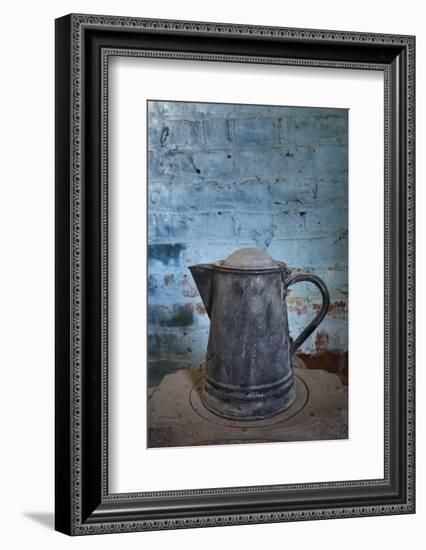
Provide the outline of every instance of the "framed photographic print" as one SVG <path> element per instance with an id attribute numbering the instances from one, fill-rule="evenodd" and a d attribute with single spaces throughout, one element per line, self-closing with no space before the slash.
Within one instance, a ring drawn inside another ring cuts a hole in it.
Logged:
<path id="1" fill-rule="evenodd" d="M 414 36 L 404 36 L 72 14 L 56 20 L 56 529 L 71 535 L 408 513 L 414 511 Z"/>

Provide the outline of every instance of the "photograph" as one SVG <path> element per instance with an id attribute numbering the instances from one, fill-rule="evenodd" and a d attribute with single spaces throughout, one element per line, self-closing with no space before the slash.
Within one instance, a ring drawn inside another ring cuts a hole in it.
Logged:
<path id="1" fill-rule="evenodd" d="M 147 314 L 148 447 L 160 447 L 344 439 L 348 438 L 348 137 L 349 109 L 337 108 L 170 101 L 147 100 L 147 203 L 148 207 Z"/>

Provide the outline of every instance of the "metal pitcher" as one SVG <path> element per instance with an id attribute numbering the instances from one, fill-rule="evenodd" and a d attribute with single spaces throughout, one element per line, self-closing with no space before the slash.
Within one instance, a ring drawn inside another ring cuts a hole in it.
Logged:
<path id="1" fill-rule="evenodd" d="M 292 358 L 299 347 L 318 326 L 326 315 L 329 304 L 329 295 L 326 285 L 319 277 L 309 274 L 292 273 L 283 262 L 276 261 L 264 251 L 253 248 L 243 248 L 230 255 L 227 259 L 213 263 L 196 265 L 189 267 L 211 322 L 206 358 L 207 370 L 202 392 L 203 403 L 213 413 L 226 418 L 254 420 L 266 418 L 282 412 L 292 404 L 296 396 L 292 364 Z M 322 305 L 317 315 L 294 341 L 290 340 L 286 303 L 287 289 L 291 284 L 307 280 L 317 286 L 322 296 Z"/>

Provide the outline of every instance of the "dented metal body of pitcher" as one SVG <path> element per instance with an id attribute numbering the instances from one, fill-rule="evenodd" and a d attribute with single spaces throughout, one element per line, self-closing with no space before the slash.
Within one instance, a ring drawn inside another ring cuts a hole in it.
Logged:
<path id="1" fill-rule="evenodd" d="M 323 281 L 314 275 L 308 274 L 292 273 L 284 263 L 274 260 L 263 250 L 247 248 L 235 252 L 225 260 L 209 264 L 196 265 L 189 267 L 211 321 L 206 358 L 207 370 L 202 393 L 203 404 L 212 412 L 225 418 L 253 420 L 267 418 L 289 408 L 296 398 L 292 361 L 293 354 L 322 321 L 328 310 L 329 298 L 327 289 Z M 286 303 L 287 289 L 291 284 L 302 281 L 312 282 L 320 289 L 323 301 L 320 311 L 294 342 L 290 340 Z"/>

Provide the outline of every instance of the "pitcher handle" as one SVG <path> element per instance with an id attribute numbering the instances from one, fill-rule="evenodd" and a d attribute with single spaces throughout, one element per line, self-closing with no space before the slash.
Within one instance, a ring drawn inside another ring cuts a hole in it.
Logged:
<path id="1" fill-rule="evenodd" d="M 307 274 L 292 274 L 283 283 L 285 292 L 289 286 L 295 283 L 304 281 L 313 283 L 320 290 L 322 297 L 322 305 L 319 312 L 315 317 L 304 329 L 293 342 L 290 347 L 290 360 L 292 360 L 294 355 L 297 350 L 319 325 L 325 317 L 329 307 L 329 292 L 323 280 L 315 275 Z"/>

